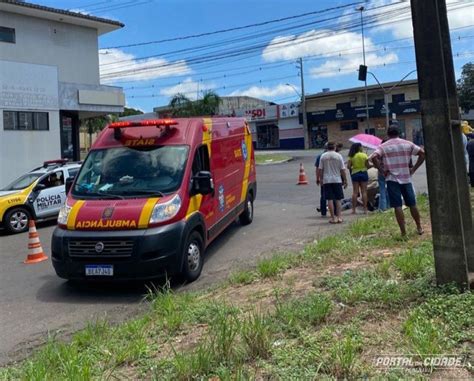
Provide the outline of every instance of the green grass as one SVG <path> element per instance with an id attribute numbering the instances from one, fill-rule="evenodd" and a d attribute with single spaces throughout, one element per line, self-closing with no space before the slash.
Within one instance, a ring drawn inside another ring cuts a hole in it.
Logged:
<path id="1" fill-rule="evenodd" d="M 259 153 L 255 155 L 256 164 L 269 164 L 277 162 L 287 161 L 291 159 L 291 156 L 290 156 L 283 154 L 261 154 Z"/>
<path id="2" fill-rule="evenodd" d="M 173 292 L 168 285 L 158 290 L 151 290 L 146 298 L 150 309 L 143 316 L 115 326 L 101 320 L 89 324 L 66 342 L 52 338 L 24 362 L 0 369 L 0 380 L 83 380 L 98 379 L 205 380 L 211 379 L 228 380 L 280 379 L 284 380 L 341 379 L 424 379 L 425 375 L 406 369 L 391 370 L 381 373 L 368 362 L 367 356 L 387 349 L 401 354 L 414 353 L 420 356 L 439 353 L 470 353 L 469 343 L 474 342 L 474 293 L 461 293 L 454 287 L 435 287 L 434 280 L 432 246 L 427 237 L 400 241 L 396 224 L 390 212 L 371 216 L 353 223 L 346 232 L 314 242 L 297 253 L 280 253 L 259 262 L 256 268 L 233 273 L 217 292 Z M 314 289 L 296 290 L 297 282 L 281 275 L 292 266 L 315 270 Z M 247 307 L 239 306 L 226 291 L 227 286 L 238 292 L 262 293 L 259 310 L 249 302 Z M 361 260 L 363 254 L 369 256 L 364 267 L 337 273 L 326 271 L 331 266 Z M 392 333 L 375 338 L 369 324 L 387 324 Z M 380 248 L 391 248 L 389 255 L 379 256 Z M 269 284 L 274 287 L 274 295 L 266 296 Z M 426 214 L 426 200 L 422 200 L 421 210 Z"/>
<path id="3" fill-rule="evenodd" d="M 381 275 L 375 270 L 362 270 L 360 271 L 348 271 L 341 276 L 329 277 L 324 279 L 321 285 L 331 292 L 334 298 L 338 301 L 348 305 L 356 305 L 362 303 L 371 303 L 375 306 L 381 306 L 395 308 L 401 305 L 419 297 L 419 292 L 415 284 L 400 282 L 393 278 L 388 279 Z"/>
<path id="4" fill-rule="evenodd" d="M 332 302 L 327 296 L 322 294 L 313 293 L 299 299 L 281 302 L 277 296 L 275 317 L 278 324 L 285 330 L 291 333 L 297 333 L 311 325 L 316 326 L 324 321 L 331 311 L 332 307 Z"/>
<path id="5" fill-rule="evenodd" d="M 276 276 L 284 271 L 290 267 L 292 259 L 289 255 L 279 254 L 273 255 L 273 257 L 259 261 L 257 265 L 257 271 L 258 275 L 262 278 L 271 278 Z"/>
<path id="6" fill-rule="evenodd" d="M 432 243 L 428 242 L 425 242 L 417 248 L 411 248 L 399 255 L 394 260 L 394 264 L 401 274 L 404 279 L 414 279 L 423 275 L 431 270 L 434 264 Z"/>
<path id="7" fill-rule="evenodd" d="M 229 280 L 230 284 L 235 285 L 245 285 L 250 284 L 255 281 L 258 277 L 258 274 L 253 270 L 243 270 L 235 272 L 234 272 L 230 275 Z"/>

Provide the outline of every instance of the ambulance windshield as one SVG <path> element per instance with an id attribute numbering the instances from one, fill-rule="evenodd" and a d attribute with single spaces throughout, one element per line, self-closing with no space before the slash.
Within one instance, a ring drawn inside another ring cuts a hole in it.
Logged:
<path id="1" fill-rule="evenodd" d="M 126 147 L 110 148 L 91 151 L 82 167 L 72 192 L 74 196 L 89 198 L 102 198 L 114 196 L 124 198 L 150 197 L 154 194 L 170 193 L 176 191 L 181 185 L 188 153 L 188 146 L 155 146 L 140 149 Z"/>

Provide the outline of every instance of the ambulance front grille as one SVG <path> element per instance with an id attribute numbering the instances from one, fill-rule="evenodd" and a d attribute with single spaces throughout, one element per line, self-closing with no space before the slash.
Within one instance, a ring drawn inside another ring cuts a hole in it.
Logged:
<path id="1" fill-rule="evenodd" d="M 69 243 L 69 257 L 80 257 L 95 258 L 99 257 L 116 258 L 131 257 L 133 252 L 134 241 L 126 240 L 113 241 L 105 240 L 101 241 L 97 240 L 92 241 L 80 240 L 71 240 Z M 103 250 L 99 252 L 96 249 L 97 244 L 101 242 L 103 245 Z"/>

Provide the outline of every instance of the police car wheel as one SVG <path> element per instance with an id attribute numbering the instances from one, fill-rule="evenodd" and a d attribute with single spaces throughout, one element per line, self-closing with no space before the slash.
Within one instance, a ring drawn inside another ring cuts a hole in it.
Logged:
<path id="1" fill-rule="evenodd" d="M 200 234 L 195 231 L 189 236 L 184 247 L 184 257 L 183 270 L 182 272 L 185 279 L 191 282 L 197 279 L 200 275 L 202 270 L 203 264 L 203 242 Z"/>
<path id="2" fill-rule="evenodd" d="M 21 208 L 15 208 L 8 211 L 5 216 L 5 226 L 8 231 L 13 234 L 27 231 L 30 218 L 30 214 L 27 209 Z"/>
<path id="3" fill-rule="evenodd" d="M 245 202 L 245 206 L 244 211 L 240 214 L 239 219 L 241 224 L 243 225 L 247 225 L 251 223 L 252 223 L 253 219 L 254 208 L 253 207 L 253 198 L 252 196 L 249 192 L 248 194 Z"/>

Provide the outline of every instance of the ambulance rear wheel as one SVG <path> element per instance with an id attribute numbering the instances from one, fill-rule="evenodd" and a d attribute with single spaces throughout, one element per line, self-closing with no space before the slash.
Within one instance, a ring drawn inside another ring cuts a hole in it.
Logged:
<path id="1" fill-rule="evenodd" d="M 247 225 L 251 223 L 252 223 L 253 219 L 254 208 L 253 207 L 253 198 L 251 194 L 252 193 L 248 193 L 246 198 L 244 211 L 240 214 L 239 219 L 241 224 L 243 225 Z"/>
<path id="2" fill-rule="evenodd" d="M 200 275 L 202 270 L 203 264 L 203 241 L 201 235 L 197 231 L 193 231 L 189 236 L 184 247 L 184 258 L 183 269 L 182 273 L 186 280 L 191 282 L 197 279 Z"/>
<path id="3" fill-rule="evenodd" d="M 13 234 L 24 232 L 28 230 L 29 222 L 31 216 L 30 212 L 26 209 L 21 207 L 17 207 L 12 209 L 11 209 L 5 214 L 4 223 L 6 230 Z"/>

